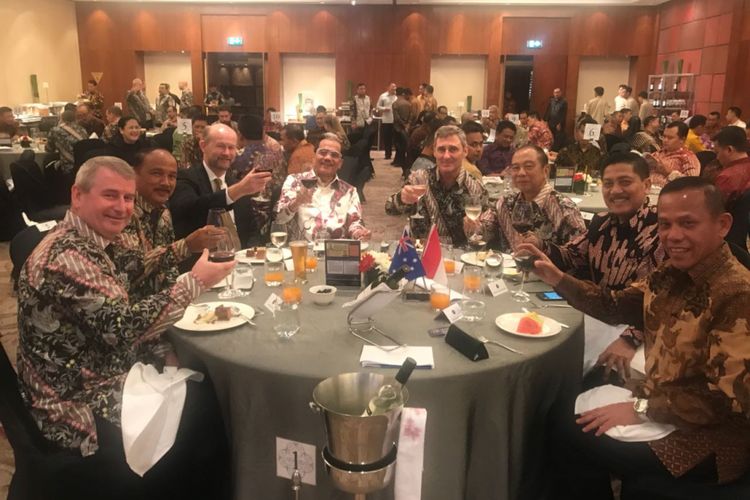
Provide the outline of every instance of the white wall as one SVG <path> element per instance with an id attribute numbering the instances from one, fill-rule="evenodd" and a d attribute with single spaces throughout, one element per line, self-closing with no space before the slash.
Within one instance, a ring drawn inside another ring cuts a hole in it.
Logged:
<path id="1" fill-rule="evenodd" d="M 605 58 L 601 57 L 582 57 L 580 63 L 577 96 L 577 103 L 576 116 L 580 113 L 585 103 L 594 97 L 594 87 L 599 86 L 605 88 L 604 97 L 610 105 L 611 111 L 614 111 L 614 101 L 619 85 L 623 83 L 629 83 L 630 60 L 626 57 Z M 638 89 L 634 89 L 633 95 L 637 95 Z"/>
<path id="2" fill-rule="evenodd" d="M 336 108 L 335 95 L 336 84 L 335 79 L 335 56 L 315 56 L 283 55 L 282 60 L 282 110 L 285 120 L 296 118 L 296 107 L 298 103 L 298 94 L 302 93 L 304 98 L 309 97 L 313 98 L 313 108 L 319 105 L 324 105 L 329 111 Z"/>
<path id="3" fill-rule="evenodd" d="M 467 95 L 472 95 L 472 110 L 477 110 L 485 107 L 486 57 L 480 56 L 434 56 L 431 61 L 431 71 L 429 83 L 434 87 L 434 95 L 439 105 L 444 105 L 448 108 L 449 112 L 453 112 L 457 119 L 460 119 L 458 103 L 463 101 L 463 112 L 467 111 L 466 99 Z"/>
<path id="4" fill-rule="evenodd" d="M 30 81 L 30 74 L 37 74 L 40 101 L 72 101 L 82 91 L 77 26 L 74 2 L 67 0 L 0 0 L 0 18 L 3 28 L 0 37 L 0 106 L 22 104 L 33 102 Z M 42 87 L 42 82 L 49 82 L 48 94 Z"/>
<path id="5" fill-rule="evenodd" d="M 149 100 L 153 105 L 158 94 L 158 87 L 160 83 L 168 83 L 170 86 L 170 92 L 180 96 L 178 85 L 179 81 L 186 81 L 190 83 L 192 79 L 190 54 L 174 53 L 144 53 L 144 74 L 147 96 Z"/>

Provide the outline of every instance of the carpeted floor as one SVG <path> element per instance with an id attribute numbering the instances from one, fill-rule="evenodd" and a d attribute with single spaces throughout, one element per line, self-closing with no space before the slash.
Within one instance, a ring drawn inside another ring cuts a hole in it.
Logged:
<path id="1" fill-rule="evenodd" d="M 365 188 L 366 201 L 363 206 L 365 224 L 373 231 L 372 241 L 376 243 L 384 239 L 391 240 L 398 239 L 406 221 L 405 217 L 389 216 L 384 213 L 385 198 L 400 188 L 401 169 L 391 166 L 389 161 L 383 160 L 383 152 L 373 152 L 376 174 L 375 178 L 368 183 Z M 16 300 L 12 293 L 12 287 L 10 279 L 11 265 L 8 252 L 9 243 L 0 243 L 0 341 L 14 364 L 18 339 L 16 322 L 17 306 Z M 14 470 L 13 452 L 0 428 L 0 500 L 4 500 L 7 496 L 8 486 Z"/>

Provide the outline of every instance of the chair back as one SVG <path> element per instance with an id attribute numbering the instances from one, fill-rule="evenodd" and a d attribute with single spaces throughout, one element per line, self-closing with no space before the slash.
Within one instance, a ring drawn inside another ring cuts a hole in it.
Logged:
<path id="1" fill-rule="evenodd" d="M 733 221 L 730 230 L 725 239 L 747 252 L 747 240 L 750 235 L 750 190 L 745 192 L 729 206 L 729 211 L 733 217 Z"/>
<path id="2" fill-rule="evenodd" d="M 700 169 L 701 175 L 707 165 L 716 160 L 717 154 L 713 151 L 701 151 L 696 154 L 700 164 Z"/>
<path id="3" fill-rule="evenodd" d="M 9 248 L 9 253 L 13 267 L 11 273 L 12 280 L 16 285 L 21 271 L 26 261 L 35 248 L 42 240 L 48 231 L 41 232 L 36 226 L 30 226 L 22 230 L 15 235 L 11 241 Z"/>
<path id="4" fill-rule="evenodd" d="M 46 182 L 41 168 L 37 164 L 32 153 L 31 157 L 22 157 L 12 163 L 10 167 L 14 188 L 13 194 L 19 207 L 24 211 L 28 213 L 33 213 L 50 207 L 54 205 L 50 190 Z"/>
<path id="5" fill-rule="evenodd" d="M 7 437 L 19 461 L 19 455 L 25 455 L 42 452 L 51 448 L 32 418 L 21 396 L 18 385 L 18 378 L 4 348 L 0 348 L 0 418 Z"/>
<path id="6" fill-rule="evenodd" d="M 76 170 L 87 160 L 93 156 L 90 154 L 98 150 L 106 150 L 107 146 L 105 142 L 100 139 L 84 139 L 75 143 L 73 147 L 74 163 Z"/>

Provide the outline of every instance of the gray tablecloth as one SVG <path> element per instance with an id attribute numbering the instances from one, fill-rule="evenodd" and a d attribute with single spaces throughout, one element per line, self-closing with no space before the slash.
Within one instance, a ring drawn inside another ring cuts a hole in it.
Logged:
<path id="1" fill-rule="evenodd" d="M 545 339 L 526 339 L 503 333 L 493 324 L 496 315 L 521 309 L 506 293 L 494 299 L 487 295 L 487 317 L 481 323 L 460 323 L 468 332 L 498 339 L 525 352 L 523 357 L 489 345 L 490 359 L 473 363 L 441 340 L 428 336 L 427 329 L 441 325 L 427 303 L 405 303 L 397 300 L 374 318 L 378 326 L 409 345 L 433 345 L 435 369 L 417 370 L 409 381 L 410 399 L 407 405 L 428 409 L 422 498 L 428 500 L 488 499 L 533 499 L 545 483 L 540 470 L 544 460 L 545 420 L 555 399 L 573 394 L 581 373 L 583 345 L 582 315 L 573 309 L 547 309 L 542 312 L 569 325 L 559 335 Z M 241 499 L 285 500 L 291 498 L 290 481 L 276 477 L 275 436 L 316 445 L 317 457 L 317 486 L 303 486 L 302 499 L 352 498 L 333 490 L 319 455 L 325 440 L 323 421 L 308 408 L 314 387 L 323 379 L 339 373 L 368 370 L 394 374 L 396 370 L 364 369 L 358 364 L 363 342 L 348 333 L 342 303 L 352 298 L 357 292 L 339 293 L 333 305 L 324 307 L 314 305 L 306 289 L 301 307 L 302 329 L 292 340 L 279 340 L 272 329 L 272 317 L 267 311 L 256 319 L 257 327 L 245 326 L 217 333 L 192 333 L 172 328 L 168 333 L 180 356 L 188 365 L 203 366 L 214 382 L 232 444 L 234 498 Z M 239 300 L 259 309 L 272 291 L 259 281 L 251 296 Z M 368 499 L 393 499 L 392 486 Z M 322 274 L 314 273 L 308 286 L 322 280 Z M 529 290 L 548 288 L 540 282 L 532 283 Z M 459 275 L 450 281 L 454 289 L 460 289 Z M 207 294 L 199 300 L 215 300 L 215 294 Z"/>
<path id="2" fill-rule="evenodd" d="M 567 197 L 582 201 L 577 203 L 579 210 L 583 212 L 595 213 L 604 212 L 608 210 L 602 196 L 602 192 L 600 190 L 593 192 L 588 192 L 588 196 L 571 193 L 562 193 Z"/>

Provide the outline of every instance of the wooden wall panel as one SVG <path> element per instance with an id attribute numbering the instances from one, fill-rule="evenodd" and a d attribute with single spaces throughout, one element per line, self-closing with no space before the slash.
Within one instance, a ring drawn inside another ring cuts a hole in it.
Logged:
<path id="1" fill-rule="evenodd" d="M 205 15 L 201 17 L 202 35 L 202 51 L 207 52 L 265 52 L 269 45 L 266 35 L 266 16 Z M 226 39 L 231 36 L 239 36 L 243 38 L 243 46 L 229 46 Z"/>
<path id="2" fill-rule="evenodd" d="M 510 55 L 530 55 L 534 56 L 541 55 L 568 55 L 568 50 L 570 18 L 537 18 L 515 17 L 504 17 L 503 21 L 502 44 L 502 53 Z M 526 47 L 526 42 L 531 39 L 543 41 L 543 47 L 539 49 L 530 49 Z"/>

